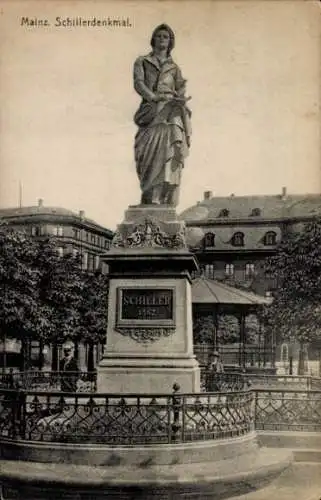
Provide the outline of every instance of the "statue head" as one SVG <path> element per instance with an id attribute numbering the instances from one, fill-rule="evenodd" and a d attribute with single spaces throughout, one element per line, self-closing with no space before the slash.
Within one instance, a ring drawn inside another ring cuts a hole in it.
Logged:
<path id="1" fill-rule="evenodd" d="M 173 30 L 166 24 L 161 24 L 155 28 L 152 34 L 151 41 L 151 45 L 154 50 L 155 44 L 155 42 L 157 34 L 161 31 L 165 31 L 168 33 L 169 37 L 169 43 L 167 51 L 167 55 L 170 55 L 171 52 L 174 47 L 175 43 L 175 36 Z"/>

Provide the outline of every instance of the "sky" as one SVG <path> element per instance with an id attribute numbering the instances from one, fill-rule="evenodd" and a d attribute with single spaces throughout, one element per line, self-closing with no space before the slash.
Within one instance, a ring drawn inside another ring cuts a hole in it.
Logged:
<path id="1" fill-rule="evenodd" d="M 128 206 L 139 203 L 140 191 L 135 169 L 133 146 L 136 129 L 132 118 L 141 100 L 132 87 L 132 68 L 136 57 L 149 53 L 151 33 L 158 24 L 166 22 L 174 29 L 177 43 L 172 54 L 187 80 L 187 92 L 191 97 L 193 135 L 190 153 L 184 168 L 178 212 L 202 200 L 204 191 L 209 190 L 218 196 L 280 193 L 284 185 L 290 193 L 317 193 L 321 191 L 320 162 L 321 3 L 313 0 L 246 0 L 108 1 L 0 0 L 0 207 L 13 207 L 19 205 L 19 182 L 22 186 L 22 205 L 35 205 L 40 197 L 46 206 L 60 206 L 76 211 L 85 210 L 86 216 L 113 230 L 121 221 Z M 63 18 L 129 18 L 130 27 L 55 27 L 56 16 Z M 27 26 L 22 17 L 47 19 L 51 26 Z"/>

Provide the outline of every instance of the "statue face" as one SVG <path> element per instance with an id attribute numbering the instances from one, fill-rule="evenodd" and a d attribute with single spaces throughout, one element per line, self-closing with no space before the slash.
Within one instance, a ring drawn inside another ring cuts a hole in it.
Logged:
<path id="1" fill-rule="evenodd" d="M 169 33 L 165 30 L 162 29 L 158 31 L 157 32 L 154 38 L 154 45 L 155 49 L 162 50 L 168 49 L 170 41 L 170 37 Z"/>

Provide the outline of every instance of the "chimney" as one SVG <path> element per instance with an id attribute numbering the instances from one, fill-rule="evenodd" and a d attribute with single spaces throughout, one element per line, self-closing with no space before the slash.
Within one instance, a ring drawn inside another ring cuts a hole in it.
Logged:
<path id="1" fill-rule="evenodd" d="M 282 187 L 282 199 L 286 199 L 287 193 L 287 189 L 286 187 Z"/>
<path id="2" fill-rule="evenodd" d="M 212 198 L 213 196 L 213 195 L 212 191 L 205 191 L 204 194 L 204 200 L 208 200 Z"/>
<path id="3" fill-rule="evenodd" d="M 38 206 L 39 208 L 43 207 L 43 200 L 44 199 L 40 198 L 38 200 Z"/>
<path id="4" fill-rule="evenodd" d="M 80 218 L 84 218 L 85 216 L 85 211 L 84 210 L 80 210 L 79 212 L 79 216 Z"/>

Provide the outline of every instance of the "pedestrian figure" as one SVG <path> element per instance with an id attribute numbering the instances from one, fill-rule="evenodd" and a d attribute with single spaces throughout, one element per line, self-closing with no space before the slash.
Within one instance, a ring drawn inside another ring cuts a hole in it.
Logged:
<path id="1" fill-rule="evenodd" d="M 209 357 L 207 372 L 206 383 L 206 390 L 210 392 L 216 392 L 220 390 L 221 382 L 220 378 L 220 374 L 224 373 L 224 368 L 223 364 L 220 359 L 220 354 L 216 349 Z"/>
<path id="2" fill-rule="evenodd" d="M 73 344 L 67 342 L 63 347 L 64 357 L 60 360 L 61 383 L 61 392 L 76 392 L 77 388 L 77 382 L 79 374 L 78 366 L 77 361 L 74 357 L 73 348 Z"/>
<path id="3" fill-rule="evenodd" d="M 222 362 L 221 361 L 219 352 L 216 350 L 215 350 L 210 357 L 209 362 L 209 368 L 212 373 L 223 373 L 224 371 L 224 367 Z"/>

